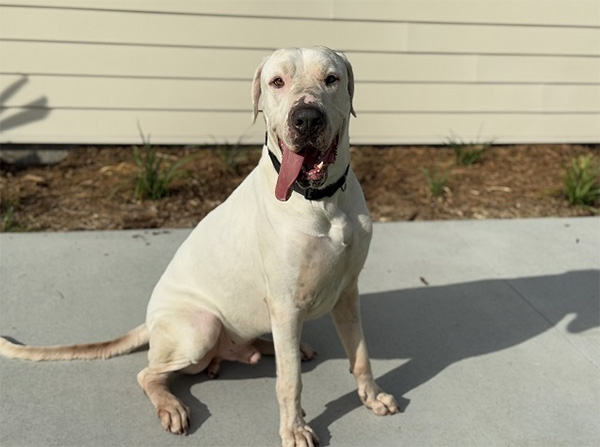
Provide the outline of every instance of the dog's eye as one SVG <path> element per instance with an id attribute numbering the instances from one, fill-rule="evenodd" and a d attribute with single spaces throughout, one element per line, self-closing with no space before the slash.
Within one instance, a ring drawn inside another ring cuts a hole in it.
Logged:
<path id="1" fill-rule="evenodd" d="M 330 74 L 325 78 L 325 82 L 326 86 L 330 86 L 337 82 L 339 79 L 336 75 Z"/>
<path id="2" fill-rule="evenodd" d="M 275 77 L 270 83 L 274 88 L 278 89 L 282 88 L 285 84 L 285 83 L 281 77 Z"/>

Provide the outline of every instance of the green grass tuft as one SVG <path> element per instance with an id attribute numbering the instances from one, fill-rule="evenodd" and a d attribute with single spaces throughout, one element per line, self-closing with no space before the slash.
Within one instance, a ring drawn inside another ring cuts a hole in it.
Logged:
<path id="1" fill-rule="evenodd" d="M 144 138 L 142 148 L 135 146 L 133 149 L 133 156 L 137 171 L 135 181 L 134 199 L 139 200 L 149 199 L 152 200 L 158 200 L 168 195 L 170 190 L 171 183 L 184 174 L 181 169 L 185 164 L 189 162 L 193 155 L 188 156 L 169 164 L 164 164 L 166 157 L 158 152 L 157 148 L 151 145 L 148 139 Z"/>
<path id="2" fill-rule="evenodd" d="M 570 165 L 566 167 L 566 173 L 564 183 L 565 194 L 569 203 L 574 206 L 582 206 L 592 208 L 600 201 L 600 163 L 590 155 L 582 155 L 572 159 Z"/>
<path id="3" fill-rule="evenodd" d="M 490 150 L 493 145 L 493 140 L 482 142 L 471 142 L 469 143 L 465 142 L 460 138 L 454 135 L 447 138 L 447 146 L 454 150 L 455 156 L 456 164 L 460 166 L 469 166 L 480 162 L 487 151 Z"/>
<path id="4" fill-rule="evenodd" d="M 15 207 L 14 203 L 10 201 L 7 201 L 0 204 L 0 212 L 1 216 L 0 223 L 0 232 L 12 232 L 25 231 L 26 227 L 17 220 L 15 216 Z"/>
<path id="5" fill-rule="evenodd" d="M 447 182 L 450 175 L 450 168 L 443 171 L 438 167 L 432 168 L 432 169 L 421 167 L 421 170 L 425 178 L 429 192 L 432 197 L 438 197 L 442 196 L 447 188 Z"/>

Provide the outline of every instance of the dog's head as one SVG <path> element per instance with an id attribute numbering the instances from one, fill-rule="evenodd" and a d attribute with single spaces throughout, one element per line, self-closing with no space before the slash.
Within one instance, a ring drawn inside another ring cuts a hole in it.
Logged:
<path id="1" fill-rule="evenodd" d="M 324 47 L 277 50 L 258 67 L 254 76 L 252 95 L 255 120 L 260 108 L 264 114 L 270 147 L 282 161 L 275 194 L 279 200 L 288 200 L 295 181 L 304 187 L 321 188 L 344 171 L 349 161 L 348 146 L 348 125 L 350 113 L 354 115 L 352 103 L 354 89 L 353 72 L 350 64 L 344 55 Z"/>

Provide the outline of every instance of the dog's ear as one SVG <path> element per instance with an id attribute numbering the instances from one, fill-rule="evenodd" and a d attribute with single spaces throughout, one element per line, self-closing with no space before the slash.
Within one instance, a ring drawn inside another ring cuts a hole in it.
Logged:
<path id="1" fill-rule="evenodd" d="M 344 54 L 340 52 L 337 52 L 346 67 L 348 78 L 348 91 L 350 98 L 350 113 L 355 117 L 357 116 L 353 107 L 354 85 L 354 76 L 352 67 L 350 63 Z"/>
<path id="2" fill-rule="evenodd" d="M 252 86 L 252 93 L 253 115 L 253 123 L 255 122 L 259 111 L 259 107 L 261 92 L 261 76 L 263 67 L 268 57 L 261 62 L 261 63 L 256 70 L 254 76 Z"/>

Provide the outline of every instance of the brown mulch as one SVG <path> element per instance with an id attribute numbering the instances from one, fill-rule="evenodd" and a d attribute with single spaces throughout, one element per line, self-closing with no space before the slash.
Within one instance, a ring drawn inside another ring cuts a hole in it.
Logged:
<path id="1" fill-rule="evenodd" d="M 131 147 L 81 147 L 73 150 L 65 160 L 55 165 L 20 169 L 4 164 L 0 170 L 0 224 L 5 231 L 54 231 L 176 227 L 193 227 L 212 209 L 224 200 L 257 163 L 260 153 L 259 148 L 245 148 L 232 155 L 223 149 L 167 147 L 159 148 L 166 165 L 191 153 L 195 155 L 183 168 L 185 174 L 174 181 L 168 197 L 155 201 L 134 199 L 134 181 L 136 170 Z M 478 164 L 466 167 L 456 166 L 453 151 L 446 147 L 352 147 L 353 168 L 363 188 L 374 221 L 510 218 L 593 215 L 594 211 L 588 208 L 570 206 L 564 196 L 563 187 L 565 168 L 573 157 L 590 153 L 600 162 L 598 147 L 589 145 L 516 145 L 512 146 L 493 146 Z M 441 172 L 451 168 L 447 185 L 441 197 L 431 197 L 422 168 L 433 170 L 436 166 Z"/>

